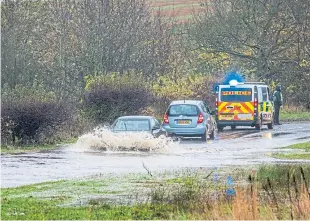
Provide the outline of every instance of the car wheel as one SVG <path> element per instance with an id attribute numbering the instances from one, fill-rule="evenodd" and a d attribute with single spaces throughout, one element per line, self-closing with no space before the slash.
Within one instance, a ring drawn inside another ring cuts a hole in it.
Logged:
<path id="1" fill-rule="evenodd" d="M 260 118 L 259 123 L 255 124 L 255 129 L 257 130 L 261 130 L 262 124 L 262 118 Z"/>
<path id="2" fill-rule="evenodd" d="M 224 127 L 220 126 L 218 126 L 218 130 L 219 132 L 223 132 Z"/>
<path id="3" fill-rule="evenodd" d="M 267 124 L 268 129 L 273 129 L 273 124 L 274 126 L 273 122 L 273 118 L 271 121 L 272 122 Z"/>
<path id="4" fill-rule="evenodd" d="M 203 135 L 202 133 L 201 140 L 203 141 L 207 141 L 207 134 L 205 132 Z"/>

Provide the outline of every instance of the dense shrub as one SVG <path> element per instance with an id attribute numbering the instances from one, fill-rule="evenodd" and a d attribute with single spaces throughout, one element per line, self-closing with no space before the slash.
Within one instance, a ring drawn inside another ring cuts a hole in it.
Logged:
<path id="1" fill-rule="evenodd" d="M 153 91 L 156 96 L 158 102 L 156 106 L 156 110 L 161 113 L 166 111 L 167 105 L 173 100 L 191 99 L 196 100 L 202 100 L 209 104 L 212 108 L 215 98 L 215 94 L 213 91 L 213 86 L 216 81 L 212 76 L 206 75 L 202 75 L 188 74 L 190 75 L 178 76 L 170 75 L 159 77 L 157 81 L 153 86 Z"/>
<path id="2" fill-rule="evenodd" d="M 18 87 L 12 91 L 3 91 L 1 110 L 1 142 L 3 145 L 16 144 L 24 144 L 43 143 L 50 142 L 54 135 L 70 118 L 72 116 L 67 103 L 59 101 L 54 97 L 52 93 L 45 93 L 45 91 L 41 89 L 29 89 L 22 87 Z"/>
<path id="3" fill-rule="evenodd" d="M 85 114 L 94 122 L 98 124 L 111 123 L 118 117 L 124 115 L 142 114 L 147 115 L 154 115 L 160 118 L 164 113 L 172 100 L 187 99 L 193 99 L 207 101 L 212 107 L 214 98 L 214 94 L 212 90 L 215 79 L 208 75 L 170 75 L 158 77 L 154 82 L 143 78 L 141 75 L 134 73 L 127 73 L 123 75 L 116 73 L 110 73 L 112 74 L 93 77 L 87 77 L 86 82 L 85 94 L 83 102 Z"/>
<path id="4" fill-rule="evenodd" d="M 85 114 L 94 122 L 102 124 L 111 123 L 118 117 L 124 115 L 133 115 L 142 113 L 144 109 L 152 103 L 153 97 L 147 88 L 147 86 L 139 76 L 128 73 L 124 75 L 114 73 L 108 76 L 103 76 L 88 78 L 87 81 L 84 99 L 83 101 Z"/>

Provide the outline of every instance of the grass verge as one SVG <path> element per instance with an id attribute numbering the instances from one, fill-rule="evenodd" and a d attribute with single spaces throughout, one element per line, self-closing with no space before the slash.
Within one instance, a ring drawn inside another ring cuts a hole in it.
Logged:
<path id="1" fill-rule="evenodd" d="M 294 159 L 305 160 L 309 160 L 310 158 L 310 142 L 303 142 L 305 143 L 300 143 L 292 145 L 287 146 L 282 148 L 283 149 L 292 149 L 297 150 L 299 151 L 280 153 L 273 153 L 271 156 L 275 158 L 282 159 Z"/>
<path id="2" fill-rule="evenodd" d="M 50 182 L 13 188 L 2 188 L 1 207 L 1 219 L 10 220 L 39 220 L 43 219 L 54 220 L 72 220 L 76 219 L 101 220 L 109 219 L 113 220 L 126 219 L 142 220 L 149 219 L 179 219 L 236 219 L 310 219 L 310 195 L 309 191 L 310 175 L 310 165 L 275 165 L 271 166 L 261 166 L 258 170 L 223 174 L 218 178 L 217 171 L 188 172 L 184 173 L 175 172 L 158 174 L 154 173 L 152 177 L 141 174 L 131 174 L 124 176 L 113 175 L 90 177 L 83 180 Z M 110 202 L 106 201 L 107 195 L 119 197 L 121 203 Z M 129 203 L 123 203 L 129 199 L 133 200 Z M 126 193 L 130 195 L 118 195 Z"/>
<path id="3" fill-rule="evenodd" d="M 305 151 L 308 152 L 310 151 L 310 141 L 302 143 L 301 143 L 290 145 L 282 148 L 289 149 L 300 149 Z"/>
<path id="4" fill-rule="evenodd" d="M 58 144 L 49 144 L 35 145 L 17 146 L 1 146 L 1 153 L 6 153 L 13 154 L 30 152 L 34 152 L 46 150 L 51 150 L 56 148 L 60 145 L 70 144 L 75 143 L 77 142 L 77 138 L 70 138 L 72 139 L 65 140 Z"/>
<path id="5" fill-rule="evenodd" d="M 309 160 L 310 158 L 310 153 L 275 153 L 271 155 L 273 156 L 272 157 L 279 159 L 283 159 L 298 160 Z"/>
<path id="6" fill-rule="evenodd" d="M 280 121 L 310 121 L 310 112 L 302 111 L 281 111 L 280 114 Z"/>

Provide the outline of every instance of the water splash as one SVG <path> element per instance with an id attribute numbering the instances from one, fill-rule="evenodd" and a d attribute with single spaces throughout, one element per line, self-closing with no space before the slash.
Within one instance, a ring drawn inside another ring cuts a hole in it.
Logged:
<path id="1" fill-rule="evenodd" d="M 173 140 L 164 136 L 160 136 L 159 138 L 154 138 L 151 134 L 144 132 L 127 132 L 115 133 L 105 127 L 99 127 L 94 129 L 94 131 L 90 133 L 82 135 L 78 140 L 76 146 L 84 150 L 89 150 L 89 149 L 105 151 L 113 151 L 111 152 L 120 151 L 132 151 L 155 152 L 161 152 L 169 149 L 174 145 Z"/>

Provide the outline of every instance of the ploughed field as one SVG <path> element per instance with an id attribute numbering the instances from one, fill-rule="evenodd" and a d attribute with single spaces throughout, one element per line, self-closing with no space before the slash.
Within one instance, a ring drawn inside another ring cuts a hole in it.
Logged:
<path id="1" fill-rule="evenodd" d="M 205 8 L 205 1 L 197 0 L 148 0 L 152 9 L 154 14 L 158 13 L 160 10 L 160 14 L 167 18 L 172 18 L 177 20 L 178 21 L 185 22 L 190 18 L 192 17 L 193 13 L 197 13 Z"/>

